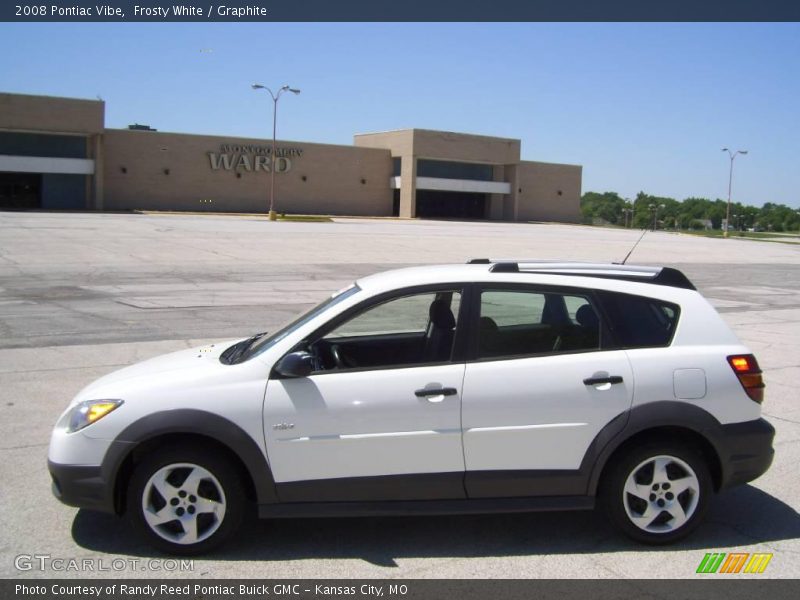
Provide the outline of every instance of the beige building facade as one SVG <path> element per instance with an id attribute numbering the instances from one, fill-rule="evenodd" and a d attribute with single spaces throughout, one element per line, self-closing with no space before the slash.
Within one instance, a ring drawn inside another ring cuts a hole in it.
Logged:
<path id="1" fill-rule="evenodd" d="M 0 208 L 211 211 L 216 212 L 265 212 L 269 207 L 269 186 L 273 169 L 275 177 L 275 210 L 280 213 L 370 216 L 578 222 L 580 220 L 581 166 L 525 161 L 520 160 L 521 140 L 417 129 L 355 135 L 353 146 L 278 140 L 273 158 L 271 140 L 165 133 L 137 125 L 125 130 L 104 128 L 104 102 L 0 93 Z"/>

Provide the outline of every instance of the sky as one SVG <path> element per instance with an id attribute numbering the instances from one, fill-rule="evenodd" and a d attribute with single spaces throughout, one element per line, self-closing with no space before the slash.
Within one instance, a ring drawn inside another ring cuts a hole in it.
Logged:
<path id="1" fill-rule="evenodd" d="M 268 95 L 249 88 L 254 81 L 275 88 L 287 83 L 302 90 L 300 96 L 284 95 L 279 104 L 278 139 L 351 145 L 353 134 L 415 127 L 522 139 L 522 159 L 583 165 L 583 191 L 613 191 L 630 198 L 640 191 L 681 200 L 687 197 L 727 198 L 730 161 L 722 147 L 749 151 L 735 160 L 733 200 L 758 206 L 771 201 L 800 208 L 800 23 L 686 24 L 644 23 L 621 24 L 471 23 L 249 23 L 61 24 L 0 23 L 0 91 L 105 100 L 107 128 L 124 128 L 133 123 L 148 124 L 162 131 L 262 138 L 271 138 L 272 105 Z"/>

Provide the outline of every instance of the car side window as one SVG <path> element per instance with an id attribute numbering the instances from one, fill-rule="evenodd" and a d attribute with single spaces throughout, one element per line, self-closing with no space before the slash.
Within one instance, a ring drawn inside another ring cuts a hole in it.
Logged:
<path id="1" fill-rule="evenodd" d="M 456 322 L 461 302 L 461 292 L 456 290 L 449 290 L 406 295 L 368 307 L 352 316 L 311 345 L 323 370 L 362 369 L 447 362 L 451 358 L 455 337 Z"/>
<path id="2" fill-rule="evenodd" d="M 612 292 L 601 292 L 600 297 L 613 329 L 614 336 L 622 348 L 662 347 L 670 345 L 678 323 L 680 312 L 678 305 L 656 299 Z"/>
<path id="3" fill-rule="evenodd" d="M 520 290 L 490 290 L 482 290 L 480 297 L 480 314 L 478 326 L 478 357 L 483 359 L 594 350 L 600 349 L 601 332 L 600 320 L 588 297 L 578 294 Z"/>

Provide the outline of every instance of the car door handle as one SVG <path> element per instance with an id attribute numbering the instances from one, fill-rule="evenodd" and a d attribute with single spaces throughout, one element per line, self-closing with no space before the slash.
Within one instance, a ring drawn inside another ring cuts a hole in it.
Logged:
<path id="1" fill-rule="evenodd" d="M 448 387 L 446 388 L 425 388 L 414 391 L 417 397 L 424 397 L 443 396 L 456 395 L 458 391 L 454 388 Z"/>
<path id="2" fill-rule="evenodd" d="M 607 376 L 605 377 L 593 377 L 584 379 L 583 383 L 588 386 L 606 384 L 618 384 L 623 383 L 623 376 Z"/>

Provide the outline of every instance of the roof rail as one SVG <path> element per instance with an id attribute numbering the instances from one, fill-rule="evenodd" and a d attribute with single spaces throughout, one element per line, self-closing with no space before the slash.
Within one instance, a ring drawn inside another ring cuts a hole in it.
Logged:
<path id="1" fill-rule="evenodd" d="M 493 273 L 530 273 L 590 277 L 623 280 L 687 289 L 696 290 L 696 288 L 682 272 L 674 268 L 592 263 L 543 261 L 539 260 L 496 260 L 481 258 L 469 260 L 467 264 L 490 264 L 489 271 Z"/>

